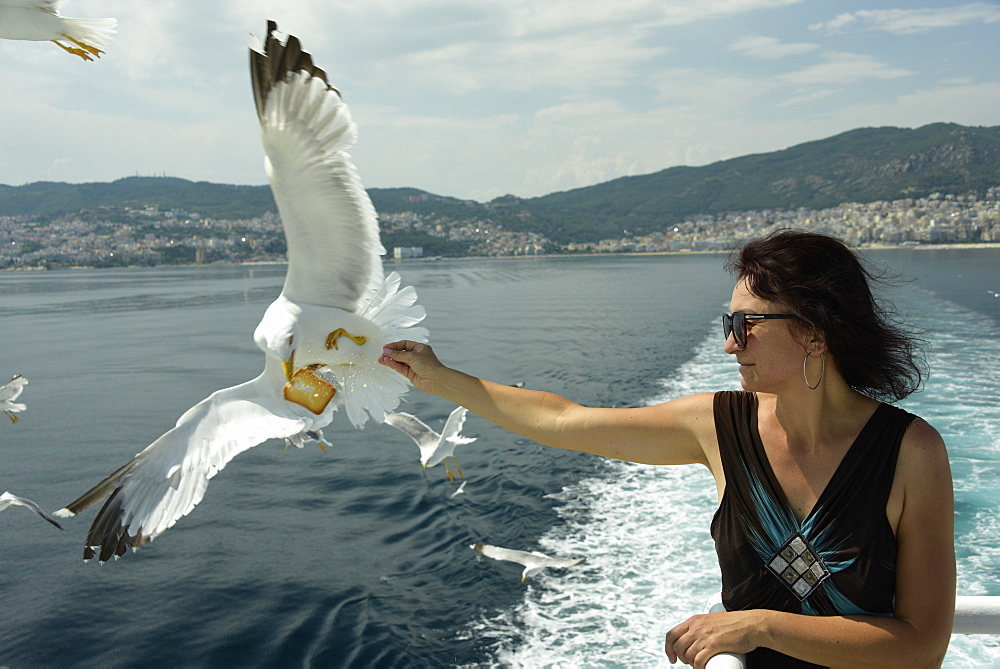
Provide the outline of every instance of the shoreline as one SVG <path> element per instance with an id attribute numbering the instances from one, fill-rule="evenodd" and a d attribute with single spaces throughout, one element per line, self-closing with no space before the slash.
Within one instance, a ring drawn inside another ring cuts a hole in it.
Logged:
<path id="1" fill-rule="evenodd" d="M 466 256 L 437 256 L 413 258 L 399 258 L 385 257 L 382 262 L 434 262 L 444 260 L 490 260 L 539 258 L 599 257 L 628 256 L 712 255 L 729 254 L 729 250 L 680 250 L 674 251 L 617 252 L 603 253 L 556 253 L 532 255 Z M 111 267 L 96 267 L 92 265 L 67 265 L 52 269 L 44 266 L 16 267 L 7 267 L 0 270 L 6 272 L 77 270 L 92 269 L 122 269 L 184 267 L 184 268 L 222 266 L 226 267 L 249 266 L 266 266 L 287 264 L 287 260 L 252 260 L 243 262 L 187 263 L 147 265 L 126 265 Z M 1000 250 L 1000 242 L 982 242 L 978 243 L 891 244 L 873 244 L 862 246 L 851 246 L 856 251 L 913 250 Z"/>

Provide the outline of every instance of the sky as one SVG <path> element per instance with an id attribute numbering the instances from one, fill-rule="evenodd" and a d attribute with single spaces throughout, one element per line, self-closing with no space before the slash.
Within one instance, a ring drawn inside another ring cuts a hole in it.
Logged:
<path id="1" fill-rule="evenodd" d="M 277 20 L 280 31 L 296 35 L 343 95 L 359 128 L 359 140 L 351 152 L 366 188 L 414 187 L 442 195 L 485 201 L 507 194 L 533 197 L 682 165 L 699 166 L 738 156 L 774 151 L 862 127 L 889 126 L 913 128 L 939 121 L 976 126 L 1000 126 L 1000 1 L 864 0 L 326 0 L 72 0 L 59 7 L 62 16 L 118 19 L 117 34 L 101 59 L 87 63 L 50 43 L 0 39 L 0 184 L 19 185 L 38 181 L 105 182 L 129 176 L 168 176 L 220 183 L 264 185 L 263 156 L 249 78 L 247 46 L 250 33 L 263 36 L 267 19 Z"/>

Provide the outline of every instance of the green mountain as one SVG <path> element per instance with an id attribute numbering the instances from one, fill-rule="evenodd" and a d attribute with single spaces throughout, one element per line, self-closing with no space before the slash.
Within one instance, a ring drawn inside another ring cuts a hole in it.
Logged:
<path id="1" fill-rule="evenodd" d="M 954 193 L 979 192 L 1000 184 L 1000 126 L 974 127 L 937 123 L 910 130 L 891 127 L 858 129 L 775 152 L 745 156 L 698 167 L 676 167 L 646 175 L 620 178 L 600 184 L 528 199 L 506 196 L 485 204 L 430 194 L 411 188 L 369 190 L 377 210 L 384 213 L 411 211 L 428 216 L 495 221 L 510 230 L 536 231 L 557 242 L 593 241 L 661 230 L 692 215 L 754 209 L 827 208 L 845 202 L 867 202 L 925 196 L 934 192 Z M 251 218 L 276 209 L 269 187 L 216 184 L 175 178 L 129 177 L 110 183 L 75 184 L 40 182 L 17 187 L 0 185 L 0 215 L 55 214 L 102 207 L 141 207 L 154 203 L 162 210 L 181 210 L 221 219 Z"/>
<path id="2" fill-rule="evenodd" d="M 625 229 L 634 234 L 659 230 L 693 215 L 739 210 L 827 208 L 846 202 L 867 202 L 922 197 L 935 192 L 950 193 L 982 192 L 1000 184 L 1000 127 L 970 127 L 938 123 L 912 130 L 889 127 L 860 129 L 775 152 L 745 156 L 700 167 L 675 167 L 644 176 L 625 177 L 590 187 L 551 194 L 529 201 L 527 207 L 556 242 L 571 237 L 593 241 L 605 237 L 620 237 Z"/>
<path id="3" fill-rule="evenodd" d="M 206 182 L 192 182 L 184 179 L 168 177 L 128 177 L 109 183 L 92 183 L 72 184 L 56 182 L 37 182 L 17 187 L 0 185 L 0 215 L 58 214 L 103 207 L 143 207 L 150 204 L 158 205 L 162 210 L 176 210 L 197 212 L 205 216 L 223 219 L 239 219 L 256 217 L 276 209 L 269 187 L 218 184 Z"/>

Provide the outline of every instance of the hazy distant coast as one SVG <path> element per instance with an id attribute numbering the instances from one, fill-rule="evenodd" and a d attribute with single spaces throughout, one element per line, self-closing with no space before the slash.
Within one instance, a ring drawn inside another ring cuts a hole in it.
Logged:
<path id="1" fill-rule="evenodd" d="M 744 240 L 780 228 L 802 228 L 834 235 L 857 247 L 985 245 L 1000 242 L 1000 128 L 937 123 L 914 129 L 864 128 L 771 153 L 740 157 L 700 167 L 677 167 L 536 198 L 503 196 L 486 203 L 461 200 L 409 188 L 368 189 L 379 217 L 382 241 L 391 256 L 458 257 L 500 257 L 562 254 L 727 252 Z M 237 186 L 163 177 L 130 177 L 110 183 L 0 185 L 0 268 L 93 266 L 98 267 L 263 262 L 281 262 L 286 252 L 283 232 L 269 186 Z"/>

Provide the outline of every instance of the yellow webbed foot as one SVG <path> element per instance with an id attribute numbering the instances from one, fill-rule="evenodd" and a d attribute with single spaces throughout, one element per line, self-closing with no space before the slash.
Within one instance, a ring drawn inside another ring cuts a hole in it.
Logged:
<path id="1" fill-rule="evenodd" d="M 80 57 L 86 61 L 92 61 L 93 59 L 87 50 L 67 46 L 56 40 L 50 40 L 55 44 L 69 53 Z"/>
<path id="2" fill-rule="evenodd" d="M 363 345 L 368 339 L 364 336 L 356 336 L 352 335 L 342 328 L 338 328 L 329 334 L 326 340 L 326 349 L 337 349 L 338 345 L 337 340 L 341 337 L 347 337 L 357 345 Z"/>
<path id="3" fill-rule="evenodd" d="M 94 56 L 99 58 L 104 52 L 97 48 L 87 44 L 79 41 L 73 38 L 68 35 L 63 34 L 62 36 L 75 44 L 82 49 L 88 52 Z"/>
<path id="4" fill-rule="evenodd" d="M 12 423 L 15 423 L 19 421 L 19 418 L 11 412 L 6 411 L 4 412 L 8 417 Z"/>
<path id="5" fill-rule="evenodd" d="M 455 464 L 456 470 L 458 474 L 459 477 L 464 478 L 464 474 L 462 472 L 456 457 L 452 455 L 452 458 Z"/>

